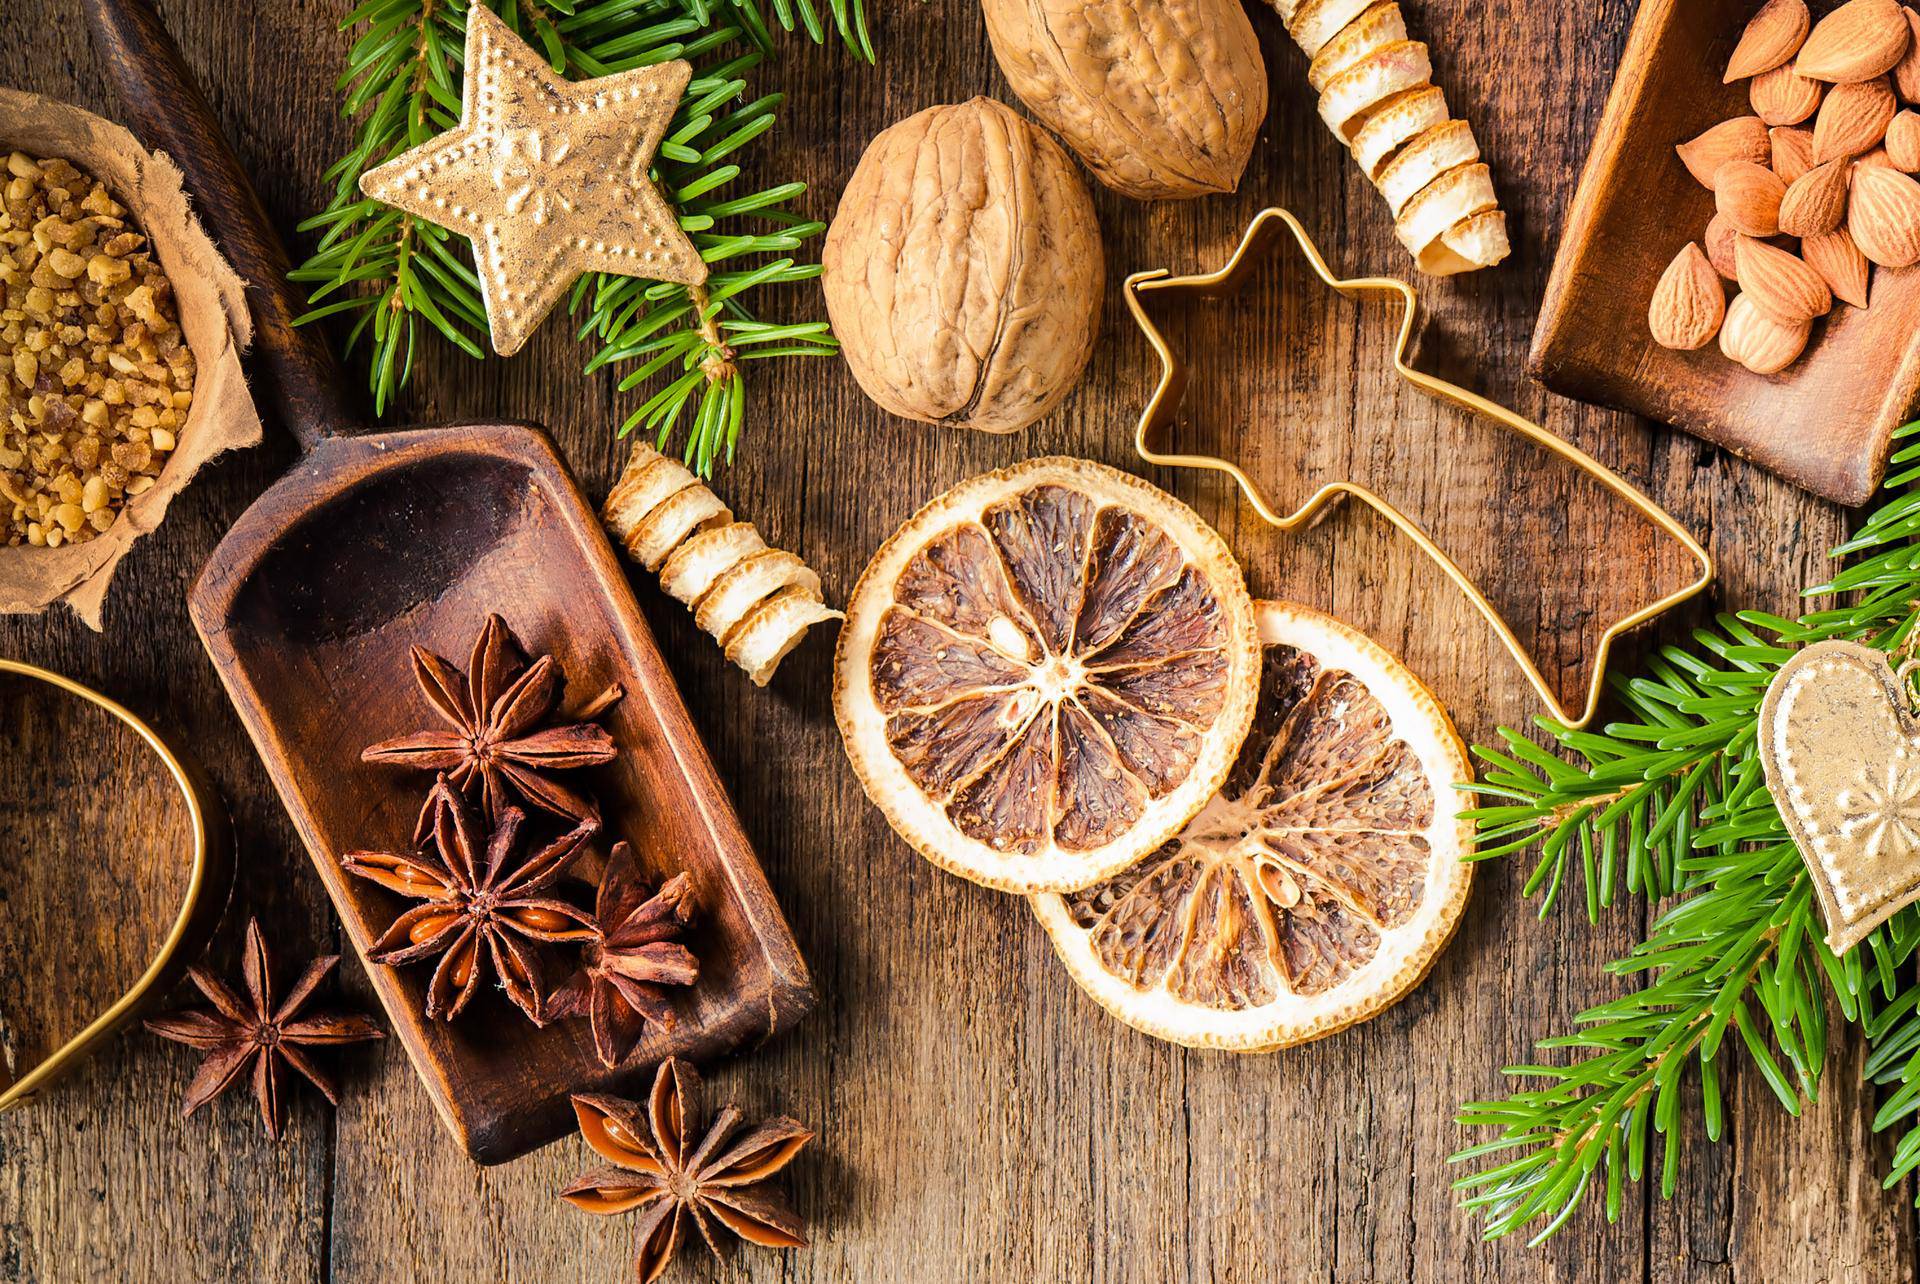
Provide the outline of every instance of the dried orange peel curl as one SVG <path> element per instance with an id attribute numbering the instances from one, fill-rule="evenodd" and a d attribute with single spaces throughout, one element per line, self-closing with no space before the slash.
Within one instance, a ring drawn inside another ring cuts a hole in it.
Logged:
<path id="1" fill-rule="evenodd" d="M 1398 237 L 1423 273 L 1445 276 L 1480 269 L 1504 261 L 1510 250 L 1505 218 L 1470 124 L 1451 117 L 1444 92 L 1433 83 L 1428 46 L 1412 39 L 1396 0 L 1267 0 L 1311 61 L 1307 77 L 1319 96 L 1319 115 L 1390 204 Z"/>
<path id="2" fill-rule="evenodd" d="M 780 663 L 816 624 L 843 617 L 822 602 L 820 577 L 794 553 L 768 546 L 754 525 L 737 521 L 723 502 L 685 466 L 643 442 L 636 442 L 626 469 L 603 506 L 602 519 L 625 552 L 659 578 L 663 589 L 694 611 L 696 624 L 721 644 L 728 660 L 746 671 L 754 684 L 765 687 Z"/>

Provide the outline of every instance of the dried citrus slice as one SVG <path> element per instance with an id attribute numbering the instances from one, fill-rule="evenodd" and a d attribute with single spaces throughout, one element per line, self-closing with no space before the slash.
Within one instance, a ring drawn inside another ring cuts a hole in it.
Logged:
<path id="1" fill-rule="evenodd" d="M 1218 790 L 1253 719 L 1261 650 L 1242 574 L 1221 538 L 1184 505 L 1138 478 L 1084 460 L 1043 458 L 969 480 L 926 505 L 877 552 L 855 590 L 835 661 L 835 708 L 849 756 L 868 793 L 901 835 L 933 862 L 975 881 L 1008 891 L 1067 890 L 1113 874 L 1169 839 Z"/>
<path id="2" fill-rule="evenodd" d="M 1264 652 L 1259 713 L 1224 789 L 1172 840 L 1113 878 L 1069 895 L 1035 895 L 1032 904 L 1077 983 L 1121 1020 L 1151 1035 L 1188 1045 L 1249 1051 L 1270 1050 L 1317 1038 L 1378 1014 L 1418 983 L 1458 924 L 1470 885 L 1468 797 L 1452 786 L 1471 778 L 1469 762 L 1442 706 L 1402 664 L 1367 637 L 1317 612 L 1284 603 L 1256 603 Z"/>

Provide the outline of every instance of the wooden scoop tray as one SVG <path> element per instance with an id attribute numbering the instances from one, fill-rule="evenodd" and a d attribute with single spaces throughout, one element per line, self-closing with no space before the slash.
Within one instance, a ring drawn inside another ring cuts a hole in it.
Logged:
<path id="1" fill-rule="evenodd" d="M 405 850 L 428 777 L 359 762 L 365 745 L 435 724 L 410 672 L 409 647 L 416 642 L 461 664 L 490 611 L 499 611 L 531 654 L 551 653 L 568 678 L 567 707 L 617 681 L 627 693 L 601 720 L 623 750 L 617 761 L 582 776 L 601 801 L 606 826 L 598 851 L 625 836 L 656 877 L 684 868 L 695 883 L 700 914 L 692 941 L 701 971 L 672 1032 L 651 1031 L 626 1070 L 603 1069 L 583 1021 L 536 1029 L 497 994 L 485 995 L 453 1024 L 423 1017 L 429 967 L 367 967 L 386 1014 L 449 1129 L 478 1162 L 501 1162 L 562 1135 L 572 1126 L 568 1094 L 631 1088 L 642 1070 L 669 1054 L 702 1060 L 787 1027 L 812 1006 L 807 969 L 594 514 L 542 432 L 506 423 L 334 439 L 321 444 L 325 468 L 299 468 L 237 522 L 191 600 L 194 621 L 361 957 L 409 902 L 344 873 L 338 858 L 349 849 Z"/>

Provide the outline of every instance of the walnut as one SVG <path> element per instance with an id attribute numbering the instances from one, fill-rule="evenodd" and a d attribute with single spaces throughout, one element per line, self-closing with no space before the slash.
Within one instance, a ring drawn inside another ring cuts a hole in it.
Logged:
<path id="1" fill-rule="evenodd" d="M 1085 366 L 1099 326 L 1105 257 L 1091 200 L 1059 144 L 1004 105 L 978 97 L 964 105 L 931 107 L 883 131 L 868 148 L 843 195 L 823 251 L 824 290 L 831 318 L 851 370 L 866 393 L 887 410 L 910 419 L 995 432 L 1011 432 L 1044 417 L 1066 396 Z"/>
<path id="2" fill-rule="evenodd" d="M 1179 199 L 1235 190 L 1268 109 L 1267 74 L 1255 34 L 1239 0 L 982 0 L 994 53 L 1016 93 L 1038 117 L 1068 142 L 1104 185 L 1138 200 Z"/>

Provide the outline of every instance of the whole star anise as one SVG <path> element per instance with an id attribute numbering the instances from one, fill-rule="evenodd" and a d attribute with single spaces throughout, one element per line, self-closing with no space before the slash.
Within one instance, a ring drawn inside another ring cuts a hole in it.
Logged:
<path id="1" fill-rule="evenodd" d="M 314 1084 L 332 1105 L 339 1105 L 334 1079 L 302 1050 L 306 1047 L 338 1045 L 384 1038 L 383 1033 L 364 1015 L 342 1011 L 300 1015 L 324 979 L 338 963 L 338 955 L 319 958 L 310 963 L 290 992 L 276 1004 L 273 993 L 270 962 L 256 918 L 248 922 L 243 965 L 246 998 L 197 965 L 186 975 L 213 1005 L 213 1009 L 185 1009 L 145 1020 L 145 1028 L 158 1036 L 202 1050 L 205 1056 L 186 1093 L 183 1118 L 222 1093 L 251 1065 L 252 1086 L 269 1136 L 277 1141 L 285 1125 L 286 1107 L 282 1089 L 289 1066 Z"/>
<path id="2" fill-rule="evenodd" d="M 542 964 L 535 943 L 584 943 L 594 938 L 591 921 L 583 911 L 557 898 L 541 895 L 581 853 L 600 823 L 588 817 L 554 841 L 521 859 L 515 853 L 527 817 L 517 807 L 505 807 L 497 823 L 487 832 L 457 789 L 442 775 L 426 803 L 432 839 L 439 858 L 367 851 L 347 853 L 341 862 L 348 871 L 422 903 L 398 917 L 368 953 L 374 961 L 399 966 L 436 956 L 441 957 L 428 987 L 426 1013 L 430 1019 L 453 1020 L 467 1007 L 491 969 L 509 998 L 536 1024 L 545 1024 Z"/>
<path id="3" fill-rule="evenodd" d="M 672 1261 L 692 1221 L 716 1257 L 722 1253 L 714 1222 L 753 1244 L 776 1248 L 805 1247 L 804 1224 L 771 1180 L 815 1134 L 792 1118 L 776 1118 L 740 1133 L 742 1114 L 730 1105 L 703 1132 L 697 1074 L 683 1062 L 670 1058 L 659 1067 L 646 1105 L 600 1095 L 577 1095 L 571 1098 L 584 1140 L 613 1165 L 582 1175 L 561 1191 L 562 1197 L 585 1211 L 605 1216 L 641 1210 L 638 1276 L 642 1284 L 657 1280 Z"/>
<path id="4" fill-rule="evenodd" d="M 614 847 L 598 890 L 593 939 L 585 951 L 582 967 L 549 997 L 548 1016 L 589 1018 L 597 1054 L 604 1065 L 614 1068 L 630 1056 L 648 1023 L 671 1029 L 676 1020 L 666 986 L 691 986 L 698 977 L 698 962 L 690 950 L 674 941 L 693 921 L 692 884 L 686 873 L 675 875 L 656 891 L 644 881 L 631 845 L 621 841 Z"/>
<path id="5" fill-rule="evenodd" d="M 476 640 L 465 675 L 443 658 L 419 646 L 412 647 L 413 674 L 426 698 L 452 730 L 429 730 L 381 742 L 362 751 L 363 761 L 442 772 L 463 792 L 477 793 L 486 818 L 495 822 L 514 796 L 542 810 L 575 820 L 597 814 L 589 798 L 551 778 L 548 773 L 602 764 L 617 756 L 616 746 L 606 730 L 590 721 L 622 695 L 617 683 L 591 702 L 570 725 L 544 726 L 559 697 L 564 678 L 550 655 L 528 664 L 502 616 L 492 614 Z M 431 813 L 423 808 L 415 842 L 423 842 Z"/>

